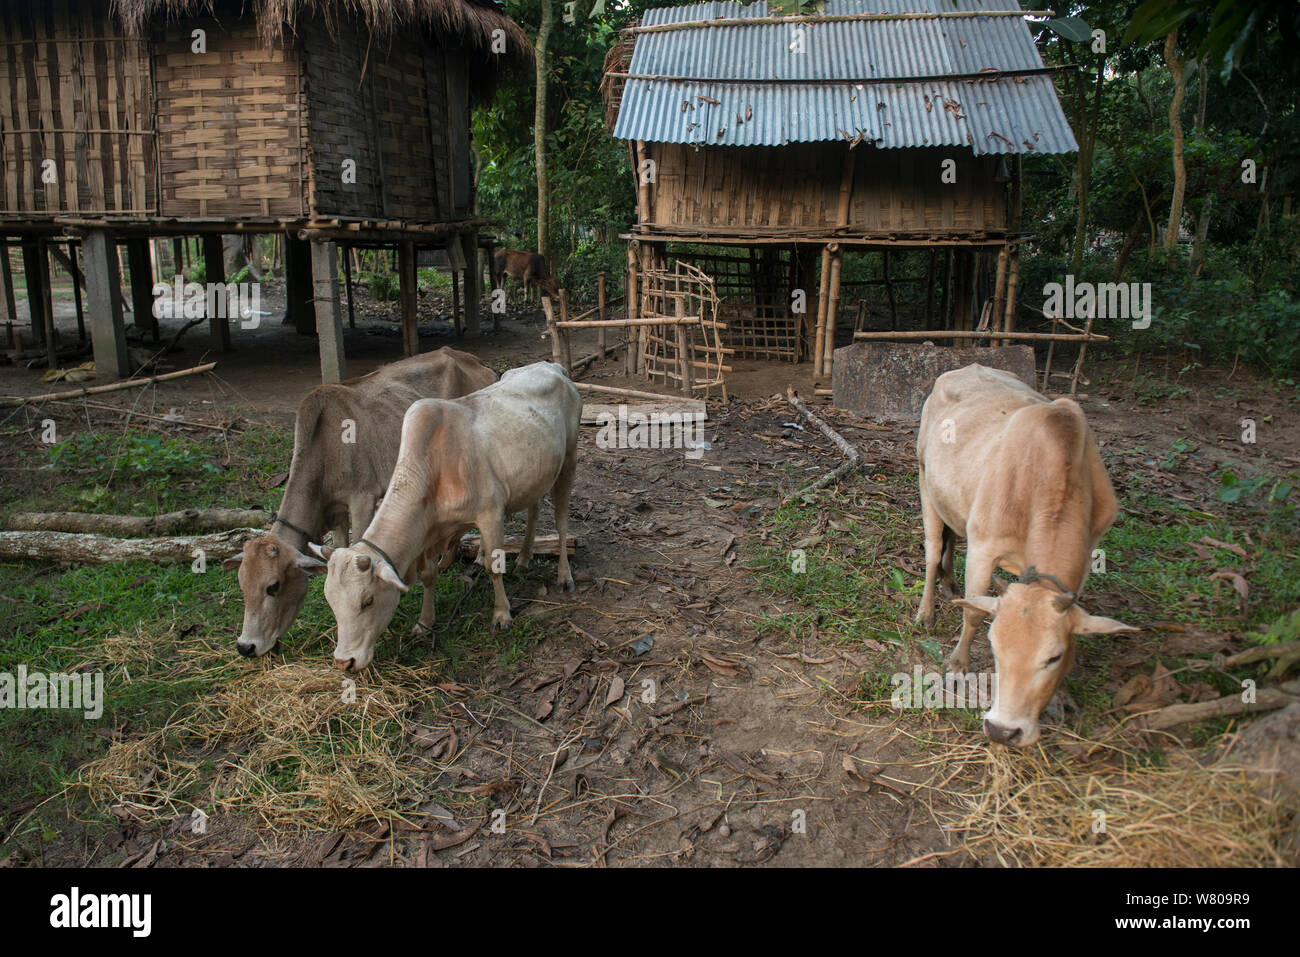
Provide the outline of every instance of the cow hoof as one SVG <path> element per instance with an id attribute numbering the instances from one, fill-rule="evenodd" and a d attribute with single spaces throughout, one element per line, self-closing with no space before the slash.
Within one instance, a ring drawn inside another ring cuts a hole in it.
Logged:
<path id="1" fill-rule="evenodd" d="M 413 627 L 411 633 L 414 638 L 423 638 L 432 635 L 433 631 L 432 625 L 427 625 L 418 621 Z"/>
<path id="2" fill-rule="evenodd" d="M 563 590 L 569 592 L 576 592 L 576 585 L 573 578 L 570 576 L 567 580 L 557 581 L 557 586 Z"/>
<path id="3" fill-rule="evenodd" d="M 923 610 L 919 610 L 915 618 L 915 623 L 928 631 L 931 630 L 935 622 L 936 616 L 936 612 L 932 609 L 928 611 Z"/>
<path id="4" fill-rule="evenodd" d="M 527 568 L 531 561 L 531 555 L 526 555 L 520 552 L 516 562 L 516 570 L 521 572 Z"/>
<path id="5" fill-rule="evenodd" d="M 511 625 L 513 617 L 507 612 L 505 613 L 494 613 L 491 626 L 493 631 L 506 631 Z"/>
<path id="6" fill-rule="evenodd" d="M 941 596 L 946 600 L 950 600 L 954 598 L 956 594 L 956 589 L 955 582 L 945 581 L 941 580 L 938 584 L 938 589 Z"/>
<path id="7" fill-rule="evenodd" d="M 944 662 L 946 673 L 953 674 L 963 674 L 967 672 L 969 667 L 969 656 L 959 658 L 955 653 L 946 658 Z"/>

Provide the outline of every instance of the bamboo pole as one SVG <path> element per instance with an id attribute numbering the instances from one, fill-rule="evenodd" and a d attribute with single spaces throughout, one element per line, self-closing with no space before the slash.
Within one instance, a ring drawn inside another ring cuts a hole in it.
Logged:
<path id="1" fill-rule="evenodd" d="M 106 385 L 24 397 L 18 396 L 0 396 L 0 407 L 21 406 L 40 402 L 73 399 L 86 395 L 107 393 L 185 377 L 209 371 L 215 367 L 215 361 L 198 366 L 142 379 L 129 379 Z"/>
<path id="2" fill-rule="evenodd" d="M 606 274 L 603 270 L 598 273 L 597 300 L 598 319 L 601 324 L 598 334 L 598 351 L 602 356 L 606 350 L 606 329 L 604 324 L 607 318 L 606 311 Z"/>
<path id="3" fill-rule="evenodd" d="M 830 244 L 834 248 L 832 253 L 831 272 L 828 294 L 825 346 L 821 371 L 823 376 L 832 376 L 834 341 L 838 309 L 843 257 L 843 251 L 838 244 Z"/>
<path id="4" fill-rule="evenodd" d="M 869 331 L 855 333 L 855 340 L 882 340 L 911 341 L 931 339 L 967 339 L 1000 338 L 1029 341 L 1081 341 L 1098 342 L 1109 341 L 1109 337 L 1098 334 L 1070 334 L 1013 332 L 1000 334 L 994 331 L 964 330 L 934 331 Z"/>
<path id="5" fill-rule="evenodd" d="M 564 365 L 559 339 L 560 333 L 557 327 L 551 300 L 549 296 L 543 295 L 541 299 L 548 329 L 552 342 L 552 361 L 560 365 Z"/>

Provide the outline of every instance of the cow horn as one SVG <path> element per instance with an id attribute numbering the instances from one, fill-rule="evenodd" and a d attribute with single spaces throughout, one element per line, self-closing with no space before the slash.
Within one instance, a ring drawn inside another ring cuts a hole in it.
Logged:
<path id="1" fill-rule="evenodd" d="M 1077 600 L 1077 595 L 1073 592 L 1066 592 L 1055 597 L 1054 602 L 1059 611 L 1064 612 L 1068 610 Z"/>
<path id="2" fill-rule="evenodd" d="M 371 565 L 371 561 L 369 557 L 364 555 L 359 555 L 357 558 L 356 565 L 359 570 L 366 571 L 370 569 Z"/>

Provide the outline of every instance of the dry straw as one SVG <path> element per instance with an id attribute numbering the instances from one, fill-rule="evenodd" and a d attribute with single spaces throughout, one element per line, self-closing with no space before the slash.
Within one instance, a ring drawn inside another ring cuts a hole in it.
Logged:
<path id="1" fill-rule="evenodd" d="M 409 667 L 387 663 L 347 679 L 320 660 L 261 659 L 251 663 L 235 659 L 230 648 L 210 638 L 178 638 L 175 628 L 158 636 L 139 631 L 106 639 L 86 666 L 108 669 L 110 682 L 138 680 L 142 676 L 212 680 L 212 690 L 180 708 L 166 726 L 143 736 L 116 740 L 104 755 L 81 768 L 74 786 L 84 788 L 98 808 L 122 806 L 139 817 L 161 819 L 189 813 L 193 807 L 251 812 L 267 824 L 313 829 L 348 828 L 370 821 L 391 822 L 428 795 L 430 763 L 408 746 L 414 715 L 431 698 L 437 679 L 431 666 Z"/>

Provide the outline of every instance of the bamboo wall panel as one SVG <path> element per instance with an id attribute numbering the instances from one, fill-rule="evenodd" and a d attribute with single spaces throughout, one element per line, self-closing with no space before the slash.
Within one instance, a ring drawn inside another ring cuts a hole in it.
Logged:
<path id="1" fill-rule="evenodd" d="M 707 227 L 751 229 L 834 230 L 836 224 L 844 143 L 795 143 L 780 147 L 695 148 L 677 144 L 649 143 L 647 148 L 656 165 L 656 183 L 651 192 L 652 223 L 658 227 Z M 1004 186 L 995 182 L 997 157 L 975 157 L 965 149 L 879 150 L 860 144 L 854 151 L 855 160 L 848 229 L 854 233 L 986 232 L 1006 229 Z M 956 160 L 956 183 L 946 184 L 941 181 L 941 162 L 946 159 Z"/>
<path id="2" fill-rule="evenodd" d="M 204 218 L 289 218 L 303 215 L 307 207 L 302 151 L 304 119 L 300 105 L 298 56 L 292 47 L 264 44 L 252 19 L 222 23 L 212 20 L 186 20 L 168 24 L 155 35 L 154 67 L 162 190 L 161 213 L 167 217 Z M 192 52 L 191 32 L 198 27 L 207 31 L 207 53 Z"/>
<path id="3" fill-rule="evenodd" d="M 435 221 L 450 218 L 454 177 L 449 158 L 447 73 L 444 55 L 414 36 L 397 35 L 382 41 L 344 23 L 333 37 L 318 23 L 300 30 L 306 81 L 312 211 L 319 216 Z M 460 93 L 464 126 L 462 162 L 468 162 L 468 117 L 467 90 Z M 357 162 L 357 183 L 345 184 L 339 172 L 345 159 Z"/>
<path id="4" fill-rule="evenodd" d="M 108 15 L 108 3 L 82 4 L 64 0 L 49 0 L 40 4 L 0 4 L 0 215 L 16 216 L 109 213 L 145 215 L 156 211 L 156 161 L 150 65 L 146 43 L 122 37 L 117 21 Z M 54 182 L 42 181 L 47 159 L 53 161 Z"/>

